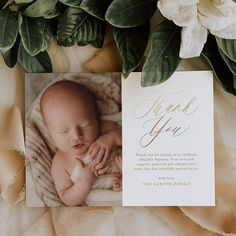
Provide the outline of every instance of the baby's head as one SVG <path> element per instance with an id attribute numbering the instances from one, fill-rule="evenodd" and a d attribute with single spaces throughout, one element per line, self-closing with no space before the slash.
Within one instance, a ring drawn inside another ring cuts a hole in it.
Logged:
<path id="1" fill-rule="evenodd" d="M 99 134 L 99 125 L 97 117 L 98 117 L 95 103 L 93 95 L 84 86 L 72 81 L 63 80 L 55 83 L 48 87 L 43 94 L 40 101 L 40 106 L 43 118 L 56 147 L 61 151 L 66 153 L 70 153 L 82 154 L 86 152 L 93 141 L 95 141 Z"/>

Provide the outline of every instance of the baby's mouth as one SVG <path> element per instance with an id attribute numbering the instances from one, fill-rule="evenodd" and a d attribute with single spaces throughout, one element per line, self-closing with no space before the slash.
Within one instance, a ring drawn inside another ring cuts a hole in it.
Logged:
<path id="1" fill-rule="evenodd" d="M 77 144 L 72 146 L 74 147 L 73 148 L 77 149 L 81 149 L 85 144 Z"/>

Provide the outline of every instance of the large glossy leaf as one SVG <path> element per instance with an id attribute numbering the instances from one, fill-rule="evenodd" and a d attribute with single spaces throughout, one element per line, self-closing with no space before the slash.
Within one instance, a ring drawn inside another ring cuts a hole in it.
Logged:
<path id="1" fill-rule="evenodd" d="M 8 9 L 3 9 L 5 10 L 0 10 L 0 51 L 3 53 L 9 50 L 14 44 L 16 40 L 19 29 L 18 24 L 18 18 L 17 14 L 13 12 Z"/>
<path id="2" fill-rule="evenodd" d="M 31 56 L 24 48 L 22 44 L 20 44 L 18 52 L 18 61 L 23 67 L 27 72 L 40 73 L 48 72 L 52 72 L 52 67 L 51 60 L 47 52 L 46 51 L 42 52 L 41 52 L 35 56 Z"/>
<path id="3" fill-rule="evenodd" d="M 201 55 L 208 63 L 211 67 L 214 72 L 215 75 L 220 84 L 224 89 L 226 91 L 234 95 L 236 95 L 236 90 L 234 86 L 234 76 L 230 70 L 229 69 L 225 62 L 222 58 L 218 50 L 217 45 L 215 38 L 211 35 L 209 35 L 208 38 L 207 42 L 205 45 Z"/>
<path id="4" fill-rule="evenodd" d="M 145 23 L 149 21 L 149 20 L 155 12 L 157 8 L 156 0 L 114 0 L 109 7 L 106 12 L 105 17 L 108 22 L 114 26 L 121 28 L 134 27 Z"/>
<path id="5" fill-rule="evenodd" d="M 28 6 L 24 12 L 25 15 L 31 17 L 40 17 L 48 14 L 53 11 L 56 5 L 57 1 L 58 0 L 37 0 L 34 2 L 29 6 Z"/>
<path id="6" fill-rule="evenodd" d="M 119 51 L 121 56 L 122 56 L 123 61 L 122 70 L 125 77 L 127 77 L 131 71 L 133 71 L 139 64 L 142 58 L 147 45 L 148 40 L 150 31 L 150 27 L 149 22 L 145 24 L 137 27 L 124 29 L 120 28 L 114 28 L 113 31 L 114 38 Z"/>
<path id="7" fill-rule="evenodd" d="M 181 60 L 179 57 L 180 41 L 180 28 L 175 25 L 169 21 L 164 21 L 153 30 L 151 36 L 151 48 L 148 56 L 143 67 L 142 74 L 142 78 L 141 80 L 142 86 L 150 86 L 154 85 L 159 84 L 165 81 L 174 73 L 178 66 Z"/>
<path id="8" fill-rule="evenodd" d="M 236 75 L 236 63 L 226 56 L 223 51 L 219 48 L 218 47 L 219 51 L 219 52 L 221 56 L 227 65 L 231 72 L 235 75 Z"/>
<path id="9" fill-rule="evenodd" d="M 223 51 L 225 55 L 235 62 L 236 62 L 236 38 L 235 40 L 229 39 L 225 39 L 216 37 L 217 43 L 222 51 Z"/>
<path id="10" fill-rule="evenodd" d="M 79 45 L 83 46 L 88 44 L 92 44 L 97 47 L 102 46 L 105 32 L 104 22 L 90 15 L 86 12 L 81 9 L 69 7 L 65 12 L 63 16 L 59 20 L 57 34 L 57 40 L 59 45 L 66 46 L 70 46 L 77 42 Z"/>
<path id="11" fill-rule="evenodd" d="M 20 41 L 20 37 L 18 34 L 18 36 L 15 43 L 12 48 L 8 51 L 2 54 L 3 58 L 5 62 L 8 67 L 12 68 L 16 65 L 17 61 L 18 48 L 19 48 Z"/>
<path id="12" fill-rule="evenodd" d="M 62 4 L 58 2 L 55 7 L 52 11 L 48 13 L 43 16 L 45 19 L 51 19 L 59 15 L 61 10 L 60 8 Z"/>
<path id="13" fill-rule="evenodd" d="M 26 51 L 32 56 L 33 56 L 40 52 L 43 47 L 44 43 L 44 35 L 45 20 L 42 18 L 30 18 L 26 16 L 23 16 L 23 21 L 20 30 L 20 34 L 22 39 L 22 43 Z"/>
<path id="14" fill-rule="evenodd" d="M 66 5 L 74 7 L 79 7 L 81 2 L 81 0 L 58 0 L 61 2 Z"/>
<path id="15" fill-rule="evenodd" d="M 105 14 L 108 8 L 112 1 L 113 0 L 101 0 L 97 1 L 91 0 L 82 0 L 81 5 L 80 3 L 80 8 L 84 10 L 90 14 L 100 19 L 105 20 Z"/>

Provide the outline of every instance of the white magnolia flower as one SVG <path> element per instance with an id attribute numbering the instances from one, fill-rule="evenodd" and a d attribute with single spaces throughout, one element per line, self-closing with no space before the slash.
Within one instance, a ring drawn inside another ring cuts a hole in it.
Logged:
<path id="1" fill-rule="evenodd" d="M 181 36 L 182 39 L 180 51 L 180 57 L 184 58 L 195 57 L 199 56 L 207 39 L 208 29 L 212 34 L 221 38 L 232 39 L 236 39 L 236 3 L 231 0 L 158 0 L 158 7 L 162 14 L 167 18 L 172 21 L 177 25 L 182 27 Z"/>

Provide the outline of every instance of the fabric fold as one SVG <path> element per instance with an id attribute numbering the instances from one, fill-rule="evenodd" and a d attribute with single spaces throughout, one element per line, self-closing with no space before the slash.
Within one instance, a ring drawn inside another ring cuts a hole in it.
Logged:
<path id="1" fill-rule="evenodd" d="M 17 151 L 21 154 L 24 154 L 25 152 L 24 140 L 23 125 L 20 109 L 15 105 L 10 105 L 12 106 L 0 106 L 0 118 L 1 116 L 0 123 L 0 146 L 3 148 L 7 150 L 13 150 Z"/>
<path id="2" fill-rule="evenodd" d="M 162 219 L 165 222 L 174 230 L 180 235 L 187 236 L 191 235 L 192 236 L 200 236 L 198 235 L 205 236 L 217 236 L 222 234 L 220 234 L 209 231 L 206 229 L 197 224 L 193 221 L 187 216 L 183 214 L 179 207 L 152 207 L 153 211 L 155 209 L 156 214 L 158 214 Z"/>
<path id="3" fill-rule="evenodd" d="M 200 225 L 214 232 L 225 235 L 232 235 L 232 233 L 236 234 L 236 192 L 232 190 L 236 188 L 236 173 L 234 172 L 232 163 L 229 155 L 221 139 L 217 121 L 216 119 L 215 124 L 215 152 L 216 186 L 216 207 L 181 207 L 181 209 L 187 216 Z"/>
<path id="4" fill-rule="evenodd" d="M 4 201 L 9 202 L 18 202 L 24 199 L 24 190 L 25 178 L 25 174 L 24 169 L 25 171 L 24 159 L 20 156 L 18 152 L 14 151 L 7 150 L 0 148 L 0 164 L 1 162 L 0 169 L 0 191 L 1 197 Z"/>
<path id="5" fill-rule="evenodd" d="M 30 235 L 39 236 L 43 236 L 41 235 L 48 236 L 57 236 L 55 232 L 54 226 L 52 222 L 51 212 L 48 210 L 44 212 L 44 214 L 39 217 L 37 221 L 32 224 L 31 226 L 26 229 L 22 235 L 23 236 L 32 236 Z"/>

